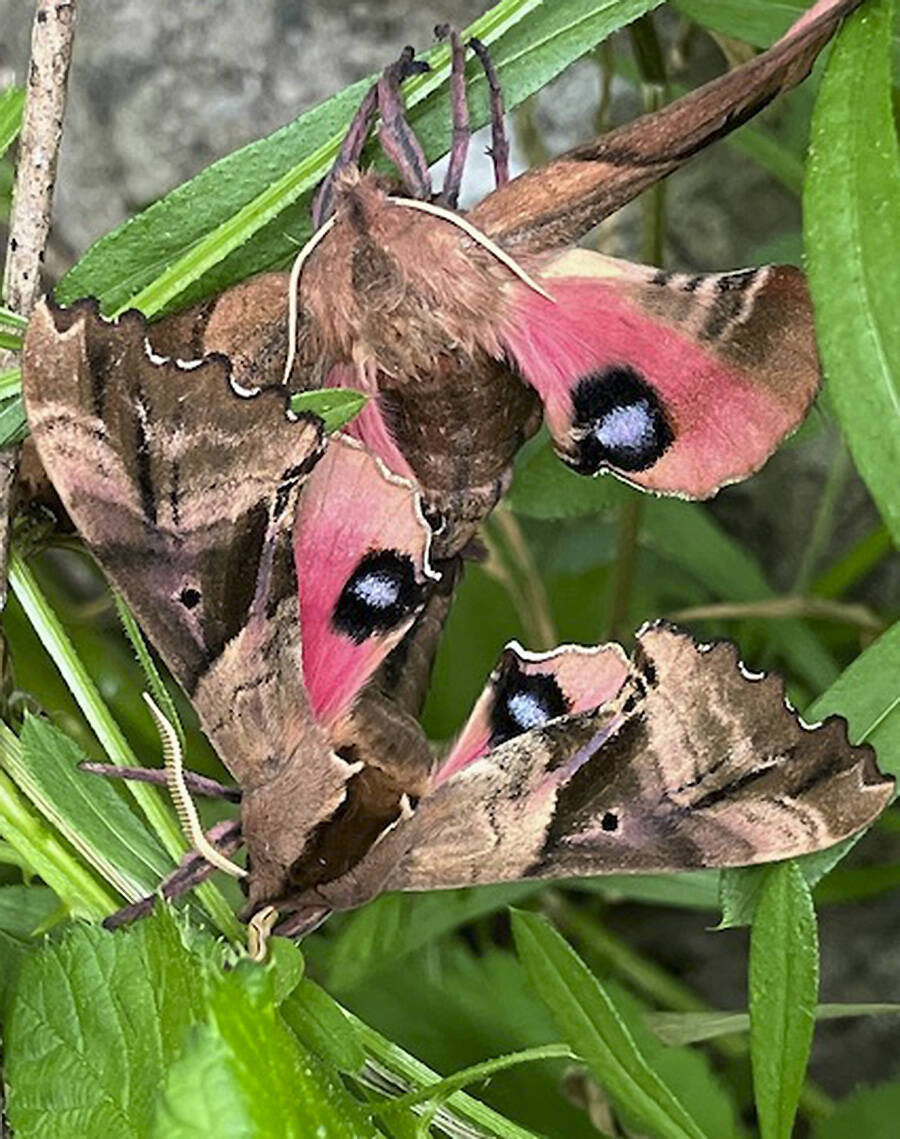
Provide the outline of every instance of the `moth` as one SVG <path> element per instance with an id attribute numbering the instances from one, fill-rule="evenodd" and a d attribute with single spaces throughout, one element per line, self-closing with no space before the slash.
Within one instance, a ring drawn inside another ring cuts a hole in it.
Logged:
<path id="1" fill-rule="evenodd" d="M 89 300 L 64 309 L 45 301 L 30 321 L 23 358 L 23 391 L 39 455 L 73 521 L 197 709 L 202 728 L 241 789 L 241 833 L 249 852 L 248 915 L 271 903 L 286 917 L 282 930 L 302 933 L 332 909 L 357 905 L 384 889 L 438 888 L 523 877 L 743 865 L 821 849 L 870 823 L 892 794 L 868 747 L 852 747 L 838 717 L 811 729 L 785 706 L 780 681 L 747 673 L 730 645 L 703 646 L 664 624 L 644 628 L 630 660 L 617 646 L 563 648 L 541 657 L 509 646 L 458 740 L 444 757 L 435 756 L 415 717 L 466 545 L 506 485 L 513 455 L 544 413 L 564 460 L 588 474 L 607 468 L 650 490 L 702 496 L 756 468 L 803 414 L 819 382 L 807 296 L 797 271 L 781 268 L 696 278 L 675 277 L 563 247 L 617 206 L 798 81 L 853 2 L 816 5 L 772 50 L 664 110 L 510 182 L 504 181 L 498 95 L 494 128 L 500 187 L 466 217 L 453 210 L 464 151 L 463 45 L 452 34 L 455 146 L 442 202 L 431 201 L 424 158 L 402 114 L 398 85 L 416 65 L 406 52 L 367 96 L 315 204 L 319 228 L 287 276 L 269 274 L 151 327 L 134 311 L 107 322 Z M 317 417 L 290 412 L 290 392 L 322 386 L 360 386 L 373 396 L 346 436 L 326 438 Z M 376 108 L 383 142 L 413 198 L 355 166 Z"/>

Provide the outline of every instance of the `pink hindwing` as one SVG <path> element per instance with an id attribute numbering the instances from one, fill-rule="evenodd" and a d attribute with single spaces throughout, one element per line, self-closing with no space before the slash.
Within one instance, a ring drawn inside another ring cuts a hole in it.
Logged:
<path id="1" fill-rule="evenodd" d="M 512 309 L 504 331 L 505 344 L 525 379 L 540 391 L 548 425 L 562 459 L 583 474 L 609 470 L 636 485 L 658 492 L 703 498 L 760 467 L 782 438 L 800 423 L 818 388 L 819 368 L 807 293 L 801 273 L 791 267 L 772 267 L 704 276 L 675 275 L 619 261 L 585 250 L 573 250 L 546 264 L 540 278 L 552 301 L 516 282 L 511 287 Z"/>
<path id="2" fill-rule="evenodd" d="M 618 693 L 628 674 L 628 660 L 620 645 L 613 644 L 590 647 L 565 645 L 546 653 L 529 653 L 516 642 L 511 642 L 506 648 L 462 731 L 437 773 L 437 783 L 441 783 L 484 754 L 515 736 L 562 716 L 597 709 Z"/>
<path id="3" fill-rule="evenodd" d="M 326 728 L 346 709 L 409 627 L 427 598 L 431 585 L 438 577 L 429 564 L 430 529 L 420 513 L 418 497 L 409 483 L 387 471 L 383 464 L 352 439 L 342 435 L 331 437 L 326 453 L 303 489 L 294 526 L 294 555 L 298 579 L 304 679 L 315 718 Z"/>

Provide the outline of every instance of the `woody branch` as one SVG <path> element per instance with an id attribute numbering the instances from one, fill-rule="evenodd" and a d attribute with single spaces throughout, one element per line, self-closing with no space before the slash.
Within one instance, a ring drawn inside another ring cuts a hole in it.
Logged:
<path id="1" fill-rule="evenodd" d="M 40 270 L 49 229 L 76 15 L 76 0 L 36 0 L 25 106 L 19 148 L 3 286 L 3 298 L 9 308 L 26 317 L 30 316 L 40 293 Z M 19 447 L 0 450 L 0 609 L 5 605 L 11 494 L 18 466 Z M 10 366 L 11 358 L 0 350 L 0 370 Z"/>

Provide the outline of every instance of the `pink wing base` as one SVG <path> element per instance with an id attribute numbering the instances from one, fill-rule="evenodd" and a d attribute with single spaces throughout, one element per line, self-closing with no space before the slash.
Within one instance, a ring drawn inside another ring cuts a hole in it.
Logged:
<path id="1" fill-rule="evenodd" d="M 370 397 L 358 415 L 343 428 L 343 433 L 357 440 L 371 453 L 379 457 L 390 471 L 415 483 L 415 475 L 388 431 L 378 406 L 377 392 L 371 391 L 359 381 L 355 369 L 349 365 L 344 364 L 331 367 L 324 386 L 347 388 L 362 391 Z"/>
<path id="2" fill-rule="evenodd" d="M 418 498 L 409 482 L 392 474 L 355 441 L 341 435 L 331 437 L 328 448 L 302 491 L 294 528 L 294 554 L 298 577 L 304 678 L 314 714 L 326 728 L 351 705 L 354 698 L 408 628 L 426 596 L 429 582 L 438 578 L 429 563 L 430 529 L 422 517 Z M 376 618 L 370 632 L 364 625 L 368 611 Z M 341 620 L 341 605 L 350 605 L 349 618 Z M 391 576 L 396 566 L 404 574 Z"/>
<path id="3" fill-rule="evenodd" d="M 495 744 L 497 700 L 516 696 L 503 681 L 513 673 L 517 680 L 546 678 L 547 685 L 555 685 L 565 703 L 556 714 L 573 714 L 599 708 L 618 693 L 628 673 L 628 658 L 619 645 L 611 644 L 591 647 L 566 645 L 546 653 L 529 653 L 516 642 L 511 642 L 506 648 L 497 667 L 475 705 L 468 721 L 437 772 L 435 785 L 439 785 L 483 755 Z M 523 724 L 519 730 L 524 731 L 531 725 Z M 526 703 L 523 710 L 528 715 L 529 709 Z"/>
<path id="4" fill-rule="evenodd" d="M 577 250 L 560 258 L 542 280 L 554 301 L 516 284 L 513 310 L 503 335 L 508 350 L 543 399 L 548 426 L 561 454 L 577 467 L 580 439 L 591 432 L 576 425 L 573 398 L 580 383 L 625 370 L 653 392 L 665 416 L 668 442 L 646 466 L 603 461 L 599 469 L 609 469 L 630 483 L 653 491 L 703 499 L 757 469 L 804 415 L 818 387 L 818 366 L 809 309 L 801 274 L 789 268 L 771 268 L 737 274 L 680 279 Z M 642 429 L 627 408 L 619 408 L 619 421 L 608 420 L 611 433 Z"/>

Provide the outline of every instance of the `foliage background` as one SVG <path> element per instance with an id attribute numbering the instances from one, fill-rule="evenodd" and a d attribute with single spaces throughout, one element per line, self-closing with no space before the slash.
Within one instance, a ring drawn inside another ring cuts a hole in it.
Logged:
<path id="1" fill-rule="evenodd" d="M 490 563 L 470 570 L 447 631 L 425 720 L 436 739 L 449 737 L 471 704 L 504 641 L 517 635 L 534 648 L 561 640 L 592 641 L 628 633 L 647 617 L 679 614 L 698 634 L 734 636 L 751 665 L 782 669 L 801 708 L 820 695 L 896 616 L 899 569 L 886 526 L 858 478 L 827 394 L 808 423 L 757 477 L 703 506 L 645 500 L 606 479 L 588 483 L 562 471 L 539 441 L 524 454 L 509 503 L 488 527 Z M 737 1134 L 754 1123 L 745 1036 L 722 1036 L 706 1051 L 664 1050 L 641 1023 L 638 1001 L 669 1012 L 746 1007 L 746 930 L 710 934 L 718 906 L 715 876 L 537 889 L 527 886 L 416 899 L 386 899 L 329 925 L 304 946 L 309 973 L 365 1021 L 444 1074 L 509 1051 L 566 1039 L 586 1058 L 588 1039 L 550 1016 L 537 995 L 553 983 L 533 971 L 559 949 L 521 919 L 517 934 L 522 966 L 513 954 L 507 903 L 549 913 L 583 955 L 636 1035 L 651 1067 L 679 1091 L 699 1127 L 711 1136 Z M 51 269 L 55 279 L 93 239 L 217 157 L 384 62 L 408 38 L 423 48 L 437 19 L 480 16 L 483 4 L 273 5 L 245 6 L 160 5 L 157 19 L 127 5 L 85 5 L 77 44 Z M 734 145 L 721 145 L 603 226 L 594 239 L 607 251 L 692 270 L 801 258 L 800 188 L 815 80 L 774 107 Z M 196 944 L 189 969 L 172 929 L 152 926 L 125 942 L 63 940 L 62 947 L 30 958 L 23 978 L 10 984 L 12 1042 L 39 1040 L 54 1016 L 28 1021 L 24 1006 L 78 1003 L 78 970 L 94 959 L 111 990 L 143 960 L 149 978 L 165 988 L 174 970 L 194 995 L 183 1003 L 207 1026 L 176 1064 L 185 1025 L 161 1008 L 147 1026 L 165 1024 L 173 1042 L 158 1069 L 171 1098 L 158 1134 L 180 1134 L 178 1100 L 178 1064 L 222 1073 L 241 1027 L 216 1012 L 222 981 Z M 889 815 L 816 890 L 822 941 L 822 999 L 843 1003 L 897 999 L 897 827 Z M 145 684 L 98 577 L 79 555 L 55 548 L 29 560 L 40 587 L 64 623 L 78 655 L 140 758 L 154 764 L 158 746 L 138 699 Z M 896 1118 L 898 1022 L 886 1016 L 819 1024 L 811 1071 L 802 1110 L 825 1138 L 859 1131 L 863 1112 L 874 1113 L 867 1135 Z M 576 64 L 515 115 L 519 159 L 537 160 L 665 97 L 635 65 L 634 38 L 623 33 Z M 24 707 L 43 710 L 77 743 L 73 749 L 30 722 L 21 739 L 24 759 L 49 772 L 46 785 L 27 795 L 41 809 L 63 794 L 51 785 L 79 753 L 104 756 L 69 691 L 38 644 L 19 591 L 7 614 L 6 716 L 18 729 Z M 500 1074 L 475 1093 L 530 1129 L 552 1136 L 597 1134 L 578 1102 L 588 1101 L 606 1133 L 629 1124 L 629 1102 L 645 1134 L 680 1134 L 646 1118 L 596 1058 L 592 1070 L 620 1105 L 616 1123 L 593 1082 L 571 1074 L 561 1095 L 563 1060 Z M 712 39 L 701 26 L 760 45 L 772 41 L 801 3 L 684 1 L 654 14 L 670 94 L 705 78 L 744 50 L 739 42 Z M 0 923 L 7 977 L 33 934 L 105 901 L 56 867 L 59 901 L 39 885 L 20 885 L 37 866 L 11 844 L 3 853 Z M 834 709 L 857 713 L 860 731 L 880 715 L 885 767 L 897 765 L 897 636 L 881 639 L 877 665 L 839 692 Z M 140 267 L 147 285 L 172 258 L 158 214 L 114 260 L 103 246 L 69 284 L 72 297 Z M 25 1095 L 11 1109 L 21 1134 L 50 1134 L 62 1111 L 44 1047 L 16 1052 L 7 1044 L 8 1075 L 17 1055 Z M 300 990 L 275 1013 L 275 998 L 245 976 L 246 992 L 230 989 L 229 1003 L 253 1019 L 283 1017 L 308 1045 L 315 989 Z M 221 264 L 233 278 L 265 262 L 302 235 L 303 209 L 291 207 L 269 224 L 270 244 L 247 242 Z M 98 815 L 124 820 L 108 827 L 132 846 L 126 797 L 91 788 L 96 797 L 78 821 L 92 857 L 114 840 L 99 831 Z M 28 7 L 1 0 L 2 64 L 22 67 Z M 203 226 L 230 209 L 236 179 L 211 176 L 188 205 Z M 619 22 L 652 4 L 560 4 L 548 19 L 585 21 L 594 10 Z M 823 125 L 825 153 L 844 148 L 849 130 L 875 118 L 859 94 L 853 123 Z M 351 1057 L 333 1055 L 342 1034 L 326 1019 L 325 1064 L 355 1071 L 360 1037 L 342 1044 Z M 770 920 L 764 930 L 777 940 L 765 953 L 816 956 L 793 942 L 804 931 Z M 874 189 L 895 219 L 897 198 L 888 173 L 873 189 L 845 170 L 840 183 L 859 195 Z M 891 245 L 863 243 L 874 287 L 896 297 L 878 262 Z M 828 318 L 844 341 L 864 343 L 867 335 L 838 304 Z M 878 1095 L 835 1111 L 829 1096 L 845 1096 L 859 1082 L 886 1084 Z M 135 883 L 166 862 L 158 844 L 130 868 Z M 513 85 L 548 67 L 549 48 L 520 64 Z M 771 886 L 788 893 L 788 914 L 803 906 L 804 886 L 792 878 Z M 138 1101 L 124 1105 L 111 1133 L 142 1118 Z M 196 733 L 190 734 L 191 763 L 213 763 Z M 123 1007 L 140 1008 L 155 990 L 122 992 Z M 327 1074 L 316 1073 L 311 1103 L 328 1102 Z M 28 791 L 7 738 L 3 766 Z M 791 1125 L 764 1115 L 764 1134 L 789 1134 Z M 78 1125 L 101 1126 L 88 1095 Z M 112 1068 L 97 1102 L 117 1097 Z M 14 816 L 7 798 L 0 829 L 8 838 Z M 847 268 L 830 253 L 821 277 Z M 597 995 L 576 971 L 585 1007 Z M 849 370 L 851 384 L 874 383 L 871 373 Z M 32 527 L 19 538 L 31 547 L 45 543 Z M 293 164 L 305 153 L 295 140 L 284 150 Z M 53 974 L 71 979 L 65 992 L 51 991 Z M 0 197 L 8 181 L 9 157 L 0 169 Z M 858 707 L 867 688 L 878 708 Z M 486 190 L 477 171 L 467 193 Z M 798 1003 L 799 988 L 774 1008 Z M 221 285 L 217 267 L 202 287 Z M 746 903 L 748 878 L 734 887 Z M 637 42 L 654 42 L 646 24 Z"/>

